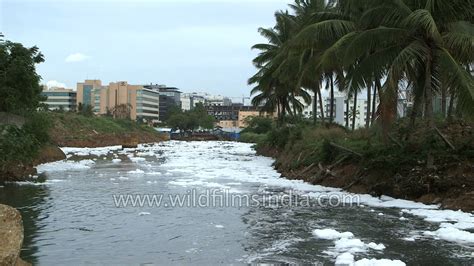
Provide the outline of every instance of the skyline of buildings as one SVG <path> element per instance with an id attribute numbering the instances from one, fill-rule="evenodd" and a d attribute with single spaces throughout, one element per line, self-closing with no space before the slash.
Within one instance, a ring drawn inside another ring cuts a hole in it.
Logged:
<path id="1" fill-rule="evenodd" d="M 214 116 L 216 120 L 224 125 L 243 125 L 239 118 L 239 112 L 257 112 L 258 108 L 244 105 L 246 97 L 239 98 L 243 101 L 233 102 L 231 97 L 215 95 L 205 92 L 181 92 L 178 88 L 155 84 L 141 85 L 132 85 L 125 81 L 111 82 L 107 85 L 103 85 L 101 80 L 86 80 L 77 84 L 76 90 L 60 88 L 45 88 L 43 95 L 50 97 L 46 102 L 50 110 L 59 109 L 66 111 L 75 110 L 81 105 L 86 108 L 91 105 L 95 115 L 107 115 L 117 116 L 118 111 L 125 112 L 116 107 L 122 107 L 129 118 L 133 120 L 156 123 L 166 121 L 170 109 L 174 106 L 179 107 L 183 111 L 190 111 L 198 104 L 203 104 L 206 108 L 208 114 Z M 348 126 L 352 128 L 353 100 L 349 98 L 349 106 L 347 104 L 346 94 L 336 91 L 334 98 L 334 122 L 343 126 L 347 125 L 347 116 L 349 116 Z M 361 93 L 357 100 L 355 126 L 357 128 L 366 126 L 367 115 L 369 102 L 365 99 Z M 298 99 L 305 105 L 301 115 L 308 119 L 313 117 L 314 107 L 314 94 L 309 91 L 312 100 L 308 103 Z M 405 95 L 399 100 L 398 115 L 401 117 L 405 116 L 410 105 L 409 96 Z M 330 105 L 330 97 L 323 95 L 323 109 L 325 120 L 329 119 Z M 318 119 L 322 117 L 318 101 L 316 111 Z"/>

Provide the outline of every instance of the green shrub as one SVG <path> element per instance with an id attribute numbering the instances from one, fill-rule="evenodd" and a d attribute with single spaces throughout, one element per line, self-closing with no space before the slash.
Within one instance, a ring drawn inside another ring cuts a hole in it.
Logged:
<path id="1" fill-rule="evenodd" d="M 28 115 L 27 117 L 27 121 L 23 127 L 24 132 L 32 136 L 41 144 L 47 143 L 50 139 L 49 134 L 49 130 L 51 126 L 51 121 L 47 113 L 43 112 L 36 112 Z"/>
<path id="2" fill-rule="evenodd" d="M 267 135 L 265 134 L 258 134 L 250 132 L 245 132 L 241 134 L 240 137 L 239 141 L 247 143 L 255 143 L 257 144 L 264 143 L 267 137 Z"/>
<path id="3" fill-rule="evenodd" d="M 2 166 L 9 161 L 31 161 L 37 153 L 41 144 L 34 135 L 30 134 L 24 129 L 17 128 L 16 126 L 11 126 L 10 125 L 6 126 L 0 127 L 0 166 Z"/>
<path id="4" fill-rule="evenodd" d="M 246 120 L 247 126 L 248 127 L 243 130 L 243 132 L 249 132 L 259 134 L 263 134 L 267 133 L 272 130 L 273 124 L 273 119 L 265 117 L 248 117 Z"/>

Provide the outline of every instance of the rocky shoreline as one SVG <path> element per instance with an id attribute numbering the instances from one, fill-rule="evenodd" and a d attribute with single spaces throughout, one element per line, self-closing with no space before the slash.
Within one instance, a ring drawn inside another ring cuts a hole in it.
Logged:
<path id="1" fill-rule="evenodd" d="M 314 164 L 307 167 L 300 167 L 295 169 L 292 165 L 296 160 L 300 160 L 298 154 L 285 153 L 273 148 L 264 147 L 256 149 L 259 155 L 276 158 L 274 166 L 278 172 L 289 179 L 303 180 L 312 184 L 340 188 L 352 193 L 367 194 L 378 197 L 384 195 L 396 198 L 410 200 L 428 204 L 440 204 L 442 208 L 470 212 L 474 211 L 474 163 L 470 161 L 445 162 L 435 169 L 427 169 L 420 166 L 406 165 L 393 174 L 382 167 L 378 169 L 366 169 L 358 161 L 350 159 L 336 162 L 330 165 Z"/>

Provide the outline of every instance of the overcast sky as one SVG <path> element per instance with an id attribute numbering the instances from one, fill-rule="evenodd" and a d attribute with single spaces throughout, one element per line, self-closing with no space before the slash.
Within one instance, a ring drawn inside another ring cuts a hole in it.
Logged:
<path id="1" fill-rule="evenodd" d="M 63 83 L 74 89 L 76 82 L 86 79 L 100 79 L 105 82 L 126 80 L 133 84 L 142 84 L 155 83 L 179 87 L 185 92 L 202 91 L 230 96 L 248 95 L 250 90 L 246 81 L 256 71 L 250 61 L 257 54 L 249 48 L 256 43 L 265 41 L 257 32 L 258 27 L 269 27 L 274 25 L 274 11 L 285 8 L 291 0 L 162 0 L 120 1 L 104 0 L 100 1 L 84 0 L 0 0 L 0 31 L 10 40 L 23 43 L 28 46 L 37 45 L 45 56 L 46 62 L 37 67 L 45 83 L 49 81 Z"/>

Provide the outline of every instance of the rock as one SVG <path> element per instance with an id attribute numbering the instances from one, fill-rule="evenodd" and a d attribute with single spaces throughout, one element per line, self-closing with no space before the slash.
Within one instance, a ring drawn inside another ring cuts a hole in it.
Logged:
<path id="1" fill-rule="evenodd" d="M 23 227 L 21 215 L 19 211 L 11 207 L 4 205 L 0 205 L 0 265 L 30 265 L 19 258 L 20 252 L 22 246 L 23 240 Z"/>
<path id="2" fill-rule="evenodd" d="M 22 181 L 26 180 L 29 176 L 37 174 L 36 170 L 31 163 L 15 162 L 8 162 L 6 166 L 2 169 L 0 171 L 0 182 L 7 181 Z"/>
<path id="3" fill-rule="evenodd" d="M 52 145 L 45 145 L 40 149 L 37 157 L 32 164 L 37 165 L 52 162 L 58 161 L 66 159 L 66 156 L 59 147 Z"/>

